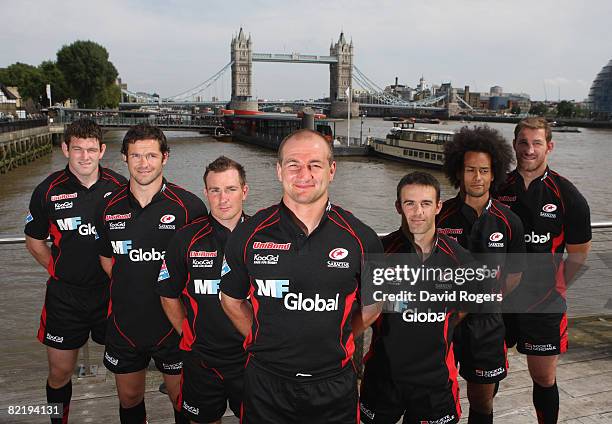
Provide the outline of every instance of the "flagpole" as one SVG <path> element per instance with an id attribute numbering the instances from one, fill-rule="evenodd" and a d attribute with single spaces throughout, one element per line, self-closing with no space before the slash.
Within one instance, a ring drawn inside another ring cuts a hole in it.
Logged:
<path id="1" fill-rule="evenodd" d="M 347 146 L 351 145 L 350 144 L 350 121 L 351 101 L 351 95 L 350 84 L 346 91 L 347 97 Z"/>

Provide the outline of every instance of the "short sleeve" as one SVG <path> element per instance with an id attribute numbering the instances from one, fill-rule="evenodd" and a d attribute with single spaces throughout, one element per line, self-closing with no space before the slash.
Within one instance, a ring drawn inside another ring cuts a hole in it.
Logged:
<path id="1" fill-rule="evenodd" d="M 506 273 L 518 273 L 523 272 L 527 268 L 526 259 L 526 248 L 524 238 L 524 230 L 523 225 L 519 217 L 513 213 L 511 214 L 509 220 L 511 231 L 511 237 L 508 246 L 506 263 L 504 267 Z"/>
<path id="2" fill-rule="evenodd" d="M 183 232 L 179 230 L 170 241 L 166 250 L 166 254 L 159 273 L 156 289 L 157 294 L 164 297 L 173 298 L 179 298 L 187 283 L 188 273 L 188 265 L 186 259 L 186 245 L 183 241 Z"/>
<path id="3" fill-rule="evenodd" d="M 113 257 L 113 251 L 104 217 L 106 207 L 108 199 L 110 199 L 114 196 L 110 196 L 99 203 L 95 214 L 94 223 L 96 230 L 95 241 L 97 250 L 99 255 L 108 258 Z"/>
<path id="4" fill-rule="evenodd" d="M 246 240 L 244 236 L 246 226 L 239 226 L 231 234 L 228 239 L 225 249 L 225 255 L 221 275 L 221 291 L 232 298 L 239 299 L 243 299 L 247 298 L 250 284 L 249 279 L 248 270 L 244 261 L 243 253 L 245 248 Z"/>
<path id="5" fill-rule="evenodd" d="M 590 214 L 590 209 L 586 200 L 578 190 L 570 183 L 566 181 L 565 193 L 562 193 L 565 206 L 564 227 L 566 243 L 571 244 L 580 244 L 585 243 L 591 240 L 592 236 Z"/>
<path id="6" fill-rule="evenodd" d="M 29 205 L 29 211 L 26 220 L 24 232 L 27 235 L 35 239 L 44 240 L 49 236 L 49 217 L 48 210 L 46 206 L 45 194 L 42 186 L 39 185 L 33 192 Z"/>

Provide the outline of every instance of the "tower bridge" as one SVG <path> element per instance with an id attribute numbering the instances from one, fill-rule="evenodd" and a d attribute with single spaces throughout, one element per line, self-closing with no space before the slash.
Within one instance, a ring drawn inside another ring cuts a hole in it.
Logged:
<path id="1" fill-rule="evenodd" d="M 296 53 L 268 53 L 254 52 L 252 38 L 240 28 L 238 34 L 232 38 L 230 45 L 230 62 L 206 80 L 194 87 L 172 96 L 163 98 L 122 90 L 128 101 L 120 103 L 120 109 L 132 108 L 136 105 L 157 104 L 166 107 L 204 106 L 211 107 L 229 105 L 229 109 L 253 111 L 270 108 L 275 105 L 312 106 L 324 108 L 334 117 L 346 117 L 349 110 L 352 116 L 364 111 L 370 116 L 383 116 L 390 113 L 403 114 L 421 112 L 453 115 L 463 108 L 471 109 L 470 105 L 457 96 L 448 83 L 448 90 L 440 95 L 423 98 L 417 101 L 407 101 L 385 91 L 354 64 L 354 48 L 352 40 L 347 42 L 343 31 L 336 42 L 331 43 L 328 54 L 321 55 Z M 253 62 L 324 64 L 329 66 L 329 101 L 306 101 L 302 100 L 288 101 L 259 101 L 253 97 Z M 231 73 L 231 98 L 227 100 L 202 101 L 202 94 L 219 84 L 226 73 Z M 357 84 L 366 95 L 360 97 L 360 104 L 352 100 L 353 83 Z"/>

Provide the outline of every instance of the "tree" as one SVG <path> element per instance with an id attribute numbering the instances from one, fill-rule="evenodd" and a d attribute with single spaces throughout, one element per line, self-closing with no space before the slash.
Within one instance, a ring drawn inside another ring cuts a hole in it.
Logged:
<path id="1" fill-rule="evenodd" d="M 41 73 L 39 69 L 31 65 L 17 62 L 0 71 L 0 82 L 8 86 L 14 86 L 18 87 L 20 96 L 24 99 L 32 99 L 35 103 L 43 102 L 46 97 L 45 90 L 45 84 Z"/>
<path id="2" fill-rule="evenodd" d="M 562 100 L 564 101 L 560 101 L 557 105 L 557 116 L 560 117 L 572 117 L 574 116 L 576 112 L 576 108 L 573 102 Z"/>
<path id="3" fill-rule="evenodd" d="M 543 116 L 548 112 L 548 107 L 543 103 L 533 103 L 529 111 L 529 113 L 534 115 Z"/>
<path id="4" fill-rule="evenodd" d="M 54 102 L 62 102 L 70 98 L 70 93 L 69 88 L 63 74 L 57 66 L 56 62 L 50 61 L 45 61 L 40 64 L 38 68 L 41 74 L 41 77 L 45 84 L 51 84 L 52 100 Z"/>
<path id="5" fill-rule="evenodd" d="M 102 106 L 116 106 L 119 100 L 113 103 L 115 96 L 110 86 L 115 84 L 118 73 L 114 65 L 110 62 L 108 53 L 104 47 L 92 41 L 83 41 L 79 40 L 67 46 L 63 46 L 57 53 L 57 65 L 63 74 L 71 93 L 78 100 L 80 107 L 94 108 Z"/>

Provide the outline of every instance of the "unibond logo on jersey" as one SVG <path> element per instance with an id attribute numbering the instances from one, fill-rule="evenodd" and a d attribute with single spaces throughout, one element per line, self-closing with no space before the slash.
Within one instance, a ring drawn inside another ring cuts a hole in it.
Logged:
<path id="1" fill-rule="evenodd" d="M 444 234 L 448 235 L 450 234 L 461 235 L 463 232 L 463 228 L 438 228 L 437 230 L 439 234 Z"/>
<path id="2" fill-rule="evenodd" d="M 104 356 L 106 360 L 110 363 L 116 367 L 119 361 L 118 359 L 113 357 L 108 354 L 106 351 Z"/>
<path id="3" fill-rule="evenodd" d="M 51 333 L 46 333 L 46 339 L 58 343 L 63 343 L 64 338 L 62 337 L 64 336 L 56 336 L 49 334 Z"/>
<path id="4" fill-rule="evenodd" d="M 160 219 L 160 223 L 158 228 L 164 230 L 172 230 L 176 229 L 176 225 L 171 223 L 175 221 L 175 216 L 171 214 L 165 214 L 167 215 L 163 215 Z"/>
<path id="5" fill-rule="evenodd" d="M 131 213 L 126 213 L 128 214 L 117 214 L 105 215 L 105 221 L 120 220 L 129 220 L 131 217 Z"/>
<path id="6" fill-rule="evenodd" d="M 166 279 L 170 278 L 170 276 L 165 260 L 163 260 L 158 277 L 158 282 L 162 281 Z"/>
<path id="7" fill-rule="evenodd" d="M 165 255 L 165 251 L 157 251 L 154 247 L 150 250 L 144 250 L 142 248 L 138 249 L 133 249 L 129 251 L 129 257 L 132 262 L 143 262 L 158 261 L 163 260 Z"/>
<path id="8" fill-rule="evenodd" d="M 56 195 L 51 196 L 50 200 L 54 202 L 56 201 L 60 201 L 69 199 L 73 199 L 78 197 L 78 193 L 75 192 L 75 193 L 64 194 Z"/>
<path id="9" fill-rule="evenodd" d="M 189 257 L 194 258 L 212 258 L 217 257 L 217 252 L 216 250 L 214 251 L 190 251 L 189 256 Z"/>
<path id="10" fill-rule="evenodd" d="M 492 370 L 487 370 L 475 369 L 475 372 L 476 376 L 490 378 L 498 376 L 504 373 L 505 369 L 504 367 L 499 367 L 499 368 Z"/>
<path id="11" fill-rule="evenodd" d="M 552 218 L 556 218 L 556 213 L 551 213 L 556 211 L 558 207 L 554 204 L 547 204 L 542 207 L 542 212 L 541 210 L 540 215 L 541 217 Z"/>
<path id="12" fill-rule="evenodd" d="M 199 408 L 191 406 L 186 403 L 187 402 L 183 400 L 182 406 L 185 410 L 194 415 L 199 415 Z"/>
<path id="13" fill-rule="evenodd" d="M 452 422 L 456 420 L 454 415 L 447 415 L 443 417 L 435 420 L 420 420 L 420 424 L 447 424 Z"/>
<path id="14" fill-rule="evenodd" d="M 211 295 L 218 295 L 219 293 L 220 279 L 208 280 L 194 279 L 194 289 L 196 294 Z"/>
<path id="15" fill-rule="evenodd" d="M 192 267 L 197 268 L 212 268 L 215 262 L 211 259 L 193 259 L 192 262 Z"/>
<path id="16" fill-rule="evenodd" d="M 109 225 L 109 230 L 124 230 L 126 226 L 126 222 L 125 221 L 122 221 L 118 222 L 110 222 Z"/>
<path id="17" fill-rule="evenodd" d="M 550 233 L 546 233 L 545 235 L 541 235 L 535 234 L 533 230 L 530 234 L 526 234 L 524 235 L 526 244 L 527 243 L 538 244 L 543 244 L 547 243 L 550 239 Z"/>
<path id="18" fill-rule="evenodd" d="M 512 202 L 516 201 L 517 197 L 516 195 L 512 196 L 508 195 L 509 196 L 499 196 L 497 199 L 502 202 Z"/>
<path id="19" fill-rule="evenodd" d="M 69 202 L 59 203 L 55 203 L 54 205 L 54 209 L 57 210 L 71 209 L 73 206 L 73 202 L 71 201 L 67 201 Z"/>
<path id="20" fill-rule="evenodd" d="M 262 264 L 271 265 L 275 265 L 277 264 L 279 259 L 279 255 L 275 255 L 271 254 L 266 255 L 258 254 L 256 253 L 253 258 L 253 264 L 262 265 Z"/>
<path id="21" fill-rule="evenodd" d="M 445 312 L 433 312 L 429 309 L 425 312 L 421 312 L 416 309 L 407 309 L 402 313 L 402 317 L 405 322 L 444 322 L 446 318 Z"/>
<path id="22" fill-rule="evenodd" d="M 119 240 L 115 241 L 111 241 L 112 246 L 113 248 L 113 252 L 116 254 L 128 254 L 132 247 L 132 241 L 130 240 Z"/>
<path id="23" fill-rule="evenodd" d="M 349 253 L 347 249 L 343 248 L 333 248 L 329 253 L 329 258 L 333 260 L 341 260 L 347 257 Z"/>
<path id="24" fill-rule="evenodd" d="M 265 242 L 261 242 L 255 241 L 253 244 L 253 249 L 257 249 L 278 250 L 286 250 L 284 251 L 290 250 L 291 243 L 285 243 Z"/>

